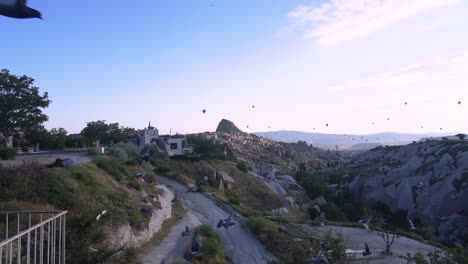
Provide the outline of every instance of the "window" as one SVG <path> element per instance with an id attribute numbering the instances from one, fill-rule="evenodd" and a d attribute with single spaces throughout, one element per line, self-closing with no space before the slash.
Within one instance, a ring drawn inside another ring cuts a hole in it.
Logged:
<path id="1" fill-rule="evenodd" d="M 178 144 L 176 143 L 172 143 L 171 142 L 170 147 L 172 150 L 177 149 L 178 149 Z"/>

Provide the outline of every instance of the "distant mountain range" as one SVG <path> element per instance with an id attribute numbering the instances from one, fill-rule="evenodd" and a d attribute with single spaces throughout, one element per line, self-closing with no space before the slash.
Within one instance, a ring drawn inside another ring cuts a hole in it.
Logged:
<path id="1" fill-rule="evenodd" d="M 259 132 L 254 134 L 277 141 L 290 143 L 300 141 L 304 141 L 317 147 L 324 148 L 334 148 L 337 146 L 343 149 L 370 149 L 380 145 L 405 145 L 410 143 L 413 141 L 418 141 L 423 138 L 438 137 L 442 136 L 442 134 L 431 133 L 429 134 L 411 134 L 388 132 L 364 135 L 348 134 L 333 134 L 313 133 L 297 131 L 286 131 Z"/>

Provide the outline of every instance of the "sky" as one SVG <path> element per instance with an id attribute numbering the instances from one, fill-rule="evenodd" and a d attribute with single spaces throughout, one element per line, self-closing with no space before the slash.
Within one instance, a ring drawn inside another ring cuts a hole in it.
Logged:
<path id="1" fill-rule="evenodd" d="M 130 3 L 126 1 L 90 1 L 29 0 L 28 5 L 42 12 L 44 20 L 16 20 L 0 16 L 0 68 L 8 68 L 12 74 L 32 76 L 41 92 L 48 92 L 52 104 L 44 111 L 49 117 L 47 128 L 63 127 L 71 133 L 79 132 L 89 121 L 102 120 L 136 128 L 144 128 L 149 121 L 163 133 L 184 133 L 214 131 L 222 117 L 231 120 L 243 130 L 249 132 L 287 130 L 328 133 L 366 134 L 387 131 L 407 133 L 468 133 L 468 0 L 334 0 L 319 1 L 221 0 L 159 0 Z"/>

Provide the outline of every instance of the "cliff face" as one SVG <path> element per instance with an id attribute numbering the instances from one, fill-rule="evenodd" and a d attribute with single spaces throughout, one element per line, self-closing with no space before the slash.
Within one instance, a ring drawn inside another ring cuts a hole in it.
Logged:
<path id="1" fill-rule="evenodd" d="M 461 237 L 468 235 L 468 141 L 452 140 L 454 141 L 434 141 L 414 144 L 398 147 L 380 147 L 364 153 L 356 157 L 350 166 L 356 173 L 348 187 L 356 202 L 366 205 L 372 205 L 379 202 L 385 204 L 393 212 L 403 210 L 407 211 L 410 219 L 419 219 L 423 224 L 435 227 L 438 232 L 440 241 L 456 243 Z"/>
<path id="2" fill-rule="evenodd" d="M 159 185 L 154 187 L 161 190 L 162 190 L 163 194 L 159 196 L 158 200 L 161 206 L 159 210 L 155 210 L 148 224 L 147 228 L 140 231 L 136 231 L 128 224 L 123 225 L 119 227 L 115 230 L 109 233 L 109 242 L 117 248 L 121 246 L 128 247 L 138 247 L 149 241 L 153 236 L 156 233 L 160 230 L 162 225 L 165 220 L 170 218 L 172 214 L 172 206 L 171 202 L 174 197 L 173 193 L 166 187 L 163 185 Z"/>

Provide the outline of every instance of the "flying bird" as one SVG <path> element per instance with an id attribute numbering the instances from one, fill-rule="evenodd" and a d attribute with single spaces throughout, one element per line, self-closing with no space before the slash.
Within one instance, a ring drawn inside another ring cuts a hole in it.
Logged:
<path id="1" fill-rule="evenodd" d="M 369 224 L 372 219 L 372 217 L 371 217 L 367 219 L 363 219 L 359 220 L 359 224 L 360 222 L 366 230 L 370 230 L 369 228 Z"/>
<path id="2" fill-rule="evenodd" d="M 204 109 L 202 111 L 204 115 L 206 112 L 206 110 Z"/>
<path id="3" fill-rule="evenodd" d="M 188 247 L 184 254 L 184 259 L 188 261 L 192 261 L 194 256 L 195 257 L 198 256 L 200 252 L 200 247 L 199 243 L 195 240 L 191 245 L 192 246 L 188 246 Z"/>
<path id="4" fill-rule="evenodd" d="M 405 102 L 405 105 L 407 105 L 407 102 Z"/>
<path id="5" fill-rule="evenodd" d="M 42 16 L 40 12 L 27 6 L 26 7 L 27 1 L 28 0 L 0 0 L 0 15 L 2 15 L 8 17 L 20 19 L 31 18 L 37 18 L 42 19 Z"/>
<path id="6" fill-rule="evenodd" d="M 370 250 L 367 243 L 365 243 L 365 251 L 363 252 L 363 256 L 367 256 L 373 253 L 370 252 Z"/>
<path id="7" fill-rule="evenodd" d="M 458 101 L 459 106 L 461 103 L 461 101 Z"/>
<path id="8" fill-rule="evenodd" d="M 407 218 L 408 224 L 408 228 L 413 231 L 414 230 L 416 230 L 416 226 L 415 228 L 414 224 L 411 219 Z"/>
<path id="9" fill-rule="evenodd" d="M 328 127 L 328 123 L 327 122 L 326 127 Z"/>
<path id="10" fill-rule="evenodd" d="M 253 106 L 252 104 L 252 108 L 255 108 L 254 104 Z"/>
<path id="11" fill-rule="evenodd" d="M 229 216 L 229 217 L 223 220 L 222 219 L 218 221 L 217 228 L 219 228 L 223 227 L 227 229 L 231 226 L 235 225 L 235 223 L 231 222 L 231 216 Z"/>

